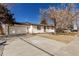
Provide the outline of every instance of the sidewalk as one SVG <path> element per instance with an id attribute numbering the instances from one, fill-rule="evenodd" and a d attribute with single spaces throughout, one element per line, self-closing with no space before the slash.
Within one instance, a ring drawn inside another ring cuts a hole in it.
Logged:
<path id="1" fill-rule="evenodd" d="M 54 54 L 61 56 L 79 56 L 79 37 L 75 37 L 73 41 L 69 43 L 66 47 L 64 47 L 59 50 L 57 50 L 59 51 Z"/>

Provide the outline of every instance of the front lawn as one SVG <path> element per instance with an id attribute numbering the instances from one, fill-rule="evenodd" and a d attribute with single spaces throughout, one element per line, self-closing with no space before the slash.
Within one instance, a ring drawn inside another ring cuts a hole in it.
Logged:
<path id="1" fill-rule="evenodd" d="M 75 32 L 73 33 L 60 33 L 53 35 L 55 34 L 37 34 L 43 37 L 50 38 L 48 39 L 56 40 L 61 42 L 68 43 L 72 41 L 77 33 Z"/>

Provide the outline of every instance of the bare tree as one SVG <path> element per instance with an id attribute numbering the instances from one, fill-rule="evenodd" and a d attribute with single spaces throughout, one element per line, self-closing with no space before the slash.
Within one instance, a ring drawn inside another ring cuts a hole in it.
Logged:
<path id="1" fill-rule="evenodd" d="M 47 14 L 48 12 L 48 17 L 52 19 L 50 20 L 54 20 L 54 22 L 56 29 L 63 31 L 64 29 L 68 29 L 71 30 L 73 26 L 73 23 L 72 22 L 76 20 L 76 17 L 79 13 L 79 12 L 76 12 L 75 8 L 75 4 L 61 4 L 61 9 L 59 6 L 58 8 L 52 7 L 48 8 Z M 74 13 L 73 11 L 74 9 Z"/>
<path id="2" fill-rule="evenodd" d="M 48 25 L 48 23 L 46 17 L 46 11 L 41 9 L 40 8 L 41 20 L 40 24 L 44 25 Z"/>

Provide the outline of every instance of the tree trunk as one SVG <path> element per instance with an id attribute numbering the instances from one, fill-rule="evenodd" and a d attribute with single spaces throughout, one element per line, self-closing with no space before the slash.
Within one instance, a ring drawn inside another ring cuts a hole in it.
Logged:
<path id="1" fill-rule="evenodd" d="M 3 29 L 1 25 L 0 26 L 0 35 L 4 35 Z"/>

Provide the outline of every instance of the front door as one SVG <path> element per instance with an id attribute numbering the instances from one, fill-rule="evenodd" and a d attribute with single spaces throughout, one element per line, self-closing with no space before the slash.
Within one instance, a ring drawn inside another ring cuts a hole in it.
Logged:
<path id="1" fill-rule="evenodd" d="M 44 26 L 44 32 L 46 32 L 46 26 Z"/>

